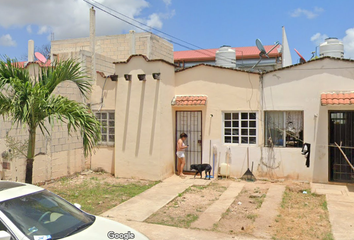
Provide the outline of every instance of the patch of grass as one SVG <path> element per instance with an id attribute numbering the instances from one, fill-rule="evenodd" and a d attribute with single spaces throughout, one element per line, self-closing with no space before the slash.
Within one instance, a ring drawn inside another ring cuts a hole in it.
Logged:
<path id="1" fill-rule="evenodd" d="M 327 205 L 327 201 L 325 199 L 322 203 L 322 205 L 321 205 L 323 210 L 327 211 L 328 209 Z"/>
<path id="2" fill-rule="evenodd" d="M 228 215 L 230 215 L 228 214 L 232 211 L 231 210 L 229 207 L 226 211 L 227 212 L 222 213 L 222 217 L 220 218 L 223 218 Z"/>
<path id="3" fill-rule="evenodd" d="M 187 214 L 185 218 L 182 220 L 181 221 L 181 222 L 184 226 L 185 227 L 189 228 L 192 222 L 196 221 L 199 217 L 198 215 L 192 214 Z"/>
<path id="4" fill-rule="evenodd" d="M 261 207 L 262 205 L 266 196 L 266 194 L 262 194 L 262 196 L 258 198 L 255 198 L 254 200 L 256 204 L 256 209 L 262 208 Z"/>
<path id="5" fill-rule="evenodd" d="M 208 187 L 207 185 L 194 185 L 193 188 L 200 190 L 202 190 Z"/>
<path id="6" fill-rule="evenodd" d="M 60 177 L 60 182 L 63 184 L 65 184 L 69 182 L 70 180 L 70 178 L 68 177 L 62 177 L 61 179 Z"/>
<path id="7" fill-rule="evenodd" d="M 64 178 L 60 180 L 64 186 L 60 188 L 50 188 L 49 190 L 64 198 L 72 203 L 79 203 L 84 211 L 97 215 L 139 194 L 150 188 L 159 182 L 151 182 L 147 184 L 142 184 L 138 182 L 126 184 L 111 184 L 106 182 L 102 182 L 97 178 L 90 178 L 90 180 L 86 180 L 79 184 L 71 184 L 68 179 Z"/>
<path id="8" fill-rule="evenodd" d="M 335 240 L 333 234 L 332 233 L 328 233 L 321 239 L 324 240 Z"/>
<path id="9" fill-rule="evenodd" d="M 279 211 L 279 215 L 275 218 L 275 222 L 273 239 L 292 239 L 313 240 L 317 239 L 322 240 L 334 240 L 331 230 L 328 213 L 326 199 L 324 195 L 319 195 L 311 192 L 308 184 L 293 184 L 286 187 Z M 303 193 L 304 190 L 308 193 Z"/>
<path id="10" fill-rule="evenodd" d="M 256 214 L 248 214 L 246 217 L 251 220 L 254 221 L 256 220 L 254 219 L 256 219 L 258 215 Z"/>

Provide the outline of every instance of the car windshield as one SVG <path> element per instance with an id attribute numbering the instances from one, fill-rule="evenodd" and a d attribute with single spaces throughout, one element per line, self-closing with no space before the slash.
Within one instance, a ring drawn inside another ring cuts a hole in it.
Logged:
<path id="1" fill-rule="evenodd" d="M 38 236 L 49 235 L 48 239 L 59 239 L 74 234 L 79 231 L 84 229 L 89 226 L 95 221 L 95 217 L 87 214 L 78 209 L 74 206 L 56 195 L 46 190 L 45 190 L 31 194 L 8 200 L 0 203 L 0 209 L 29 239 L 33 240 L 38 239 Z"/>

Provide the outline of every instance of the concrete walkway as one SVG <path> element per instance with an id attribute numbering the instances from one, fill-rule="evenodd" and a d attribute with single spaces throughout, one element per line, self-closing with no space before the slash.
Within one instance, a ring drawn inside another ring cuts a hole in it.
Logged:
<path id="1" fill-rule="evenodd" d="M 354 190 L 352 186 L 337 185 L 325 184 L 317 184 L 311 183 L 311 191 L 318 194 L 324 194 L 326 195 L 328 211 L 329 211 L 329 217 L 331 224 L 332 228 L 332 232 L 335 240 L 345 240 L 354 239 Z"/>
<path id="2" fill-rule="evenodd" d="M 200 230 L 192 229 L 187 229 L 174 227 L 155 224 L 151 224 L 142 222 L 136 222 L 131 221 L 127 222 L 120 222 L 127 225 L 145 234 L 149 239 L 154 240 L 170 240 L 174 239 L 183 240 L 226 240 L 262 240 L 258 238 L 244 236 L 240 235 L 235 236 L 227 234 L 217 232 Z"/>
<path id="3" fill-rule="evenodd" d="M 180 193 L 184 191 L 192 185 L 208 185 L 213 180 L 206 180 L 197 178 L 195 179 L 190 176 L 186 176 L 185 178 L 181 178 L 175 175 L 173 175 L 162 182 L 142 193 L 115 207 L 107 211 L 102 214 L 103 217 L 109 217 L 113 218 L 118 221 L 125 221 L 125 220 L 142 222 L 146 219 L 152 214 L 157 211 L 171 201 Z"/>
<path id="4" fill-rule="evenodd" d="M 191 227 L 195 228 L 204 229 L 212 229 L 214 224 L 218 223 L 222 216 L 230 206 L 232 204 L 236 197 L 242 189 L 244 185 L 244 183 L 238 182 L 233 182 L 223 193 L 217 201 L 216 201 L 211 205 L 199 216 L 198 220 L 192 223 Z"/>
<path id="5" fill-rule="evenodd" d="M 254 225 L 256 228 L 254 232 L 256 236 L 260 238 L 265 239 L 271 238 L 271 233 L 269 233 L 270 228 L 275 221 L 276 216 L 279 214 L 278 209 L 282 200 L 283 194 L 285 190 L 285 185 L 271 185 L 271 187 L 269 188 L 263 203 L 262 204 L 261 208 L 259 210 L 259 215 L 256 219 Z"/>

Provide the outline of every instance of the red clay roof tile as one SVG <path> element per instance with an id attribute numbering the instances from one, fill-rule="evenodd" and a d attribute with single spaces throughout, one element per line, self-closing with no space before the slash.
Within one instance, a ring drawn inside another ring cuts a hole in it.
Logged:
<path id="1" fill-rule="evenodd" d="M 175 62 L 182 61 L 187 61 L 185 62 L 194 61 L 205 61 L 209 60 L 211 61 L 215 60 L 215 56 L 216 52 L 220 49 L 216 48 L 214 49 L 205 49 L 195 50 L 179 51 L 175 51 L 174 54 L 174 60 Z M 249 47 L 236 47 L 238 48 L 233 47 L 233 48 L 236 52 L 236 59 L 242 59 L 259 58 L 259 51 L 257 47 L 256 46 L 253 46 Z M 270 52 L 269 57 L 280 57 L 282 53 L 278 51 L 279 46 L 272 50 L 272 52 Z M 268 45 L 264 46 L 266 51 L 268 52 L 273 46 L 274 45 Z"/>
<path id="2" fill-rule="evenodd" d="M 206 105 L 207 96 L 201 95 L 188 96 L 184 95 L 185 96 L 175 96 L 172 100 L 171 105 L 176 106 L 195 106 Z"/>
<path id="3" fill-rule="evenodd" d="M 321 104 L 324 105 L 347 105 L 354 104 L 354 92 L 334 92 L 330 93 L 322 93 L 321 96 Z"/>

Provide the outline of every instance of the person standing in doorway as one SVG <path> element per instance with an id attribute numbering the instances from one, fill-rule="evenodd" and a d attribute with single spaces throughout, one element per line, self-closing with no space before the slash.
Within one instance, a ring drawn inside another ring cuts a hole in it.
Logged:
<path id="1" fill-rule="evenodd" d="M 176 154 L 178 159 L 177 166 L 177 171 L 179 172 L 176 174 L 182 177 L 186 177 L 185 176 L 183 173 L 183 169 L 185 165 L 185 150 L 188 146 L 189 145 L 185 145 L 184 141 L 187 139 L 188 135 L 185 133 L 181 133 L 180 136 L 179 140 L 177 142 L 177 150 Z"/>

